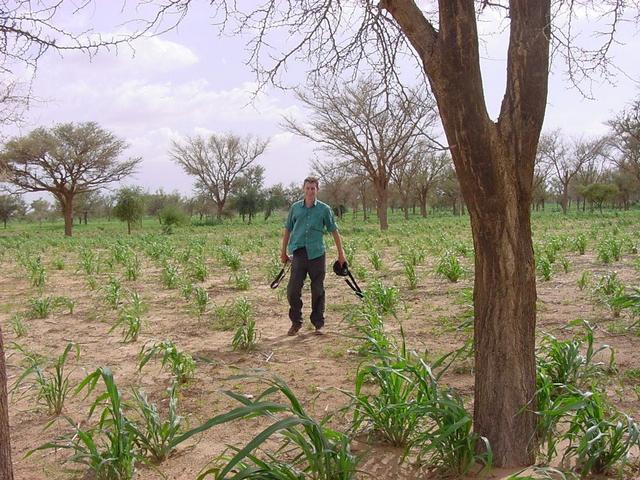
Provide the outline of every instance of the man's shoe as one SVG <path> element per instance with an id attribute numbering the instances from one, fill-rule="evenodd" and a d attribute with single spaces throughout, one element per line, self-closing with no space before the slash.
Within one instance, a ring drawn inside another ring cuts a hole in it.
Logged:
<path id="1" fill-rule="evenodd" d="M 323 327 L 316 327 L 315 331 L 315 335 L 324 335 L 324 332 Z"/>
<path id="2" fill-rule="evenodd" d="M 287 334 L 289 336 L 295 336 L 301 328 L 303 326 L 300 324 L 292 324 Z"/>

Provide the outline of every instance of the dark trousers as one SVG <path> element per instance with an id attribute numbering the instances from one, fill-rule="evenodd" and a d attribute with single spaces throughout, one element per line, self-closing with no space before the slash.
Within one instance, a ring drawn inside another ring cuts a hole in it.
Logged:
<path id="1" fill-rule="evenodd" d="M 287 289 L 287 296 L 290 308 L 289 311 L 289 318 L 293 324 L 302 324 L 302 288 L 308 273 L 311 283 L 311 303 L 312 309 L 310 317 L 311 323 L 317 328 L 323 327 L 324 323 L 325 296 L 324 283 L 326 269 L 325 264 L 325 255 L 311 260 L 308 259 L 306 249 L 302 248 L 293 252 L 291 270 L 290 276 Z"/>

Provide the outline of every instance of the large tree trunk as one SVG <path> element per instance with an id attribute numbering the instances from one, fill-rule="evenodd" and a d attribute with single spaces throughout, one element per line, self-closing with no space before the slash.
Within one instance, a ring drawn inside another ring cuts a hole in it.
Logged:
<path id="1" fill-rule="evenodd" d="M 419 199 L 420 209 L 420 213 L 423 218 L 427 218 L 427 201 L 428 193 L 425 191 L 419 191 L 418 197 Z"/>
<path id="2" fill-rule="evenodd" d="M 385 185 L 376 185 L 377 203 L 376 207 L 379 220 L 380 230 L 388 230 L 388 219 L 387 215 L 388 203 L 388 190 Z"/>
<path id="3" fill-rule="evenodd" d="M 568 197 L 568 187 L 563 185 L 563 189 L 561 197 L 561 206 L 563 213 L 563 214 L 567 214 L 569 198 Z"/>
<path id="4" fill-rule="evenodd" d="M 0 327 L 0 479 L 5 480 L 13 480 L 13 474 L 11 456 L 10 434 L 8 408 L 7 383 L 6 368 L 3 344 L 2 331 Z"/>
<path id="5" fill-rule="evenodd" d="M 510 36 L 508 53 L 506 90 L 497 123 L 490 118 L 485 104 L 479 54 L 475 2 L 471 0 L 439 0 L 439 31 L 430 24 L 413 0 L 386 0 L 381 3 L 395 18 L 420 57 L 435 96 L 464 198 L 470 215 L 475 251 L 474 320 L 475 358 L 474 431 L 490 440 L 495 466 L 519 466 L 533 464 L 535 446 L 531 441 L 535 435 L 536 420 L 531 403 L 535 392 L 535 315 L 536 287 L 530 223 L 530 208 L 533 183 L 534 160 L 545 111 L 548 85 L 550 0 L 511 0 L 509 4 Z"/>
<path id="6" fill-rule="evenodd" d="M 73 213 L 73 195 L 61 195 L 58 197 L 62 208 L 65 226 L 65 236 L 72 236 L 72 232 L 74 220 Z"/>

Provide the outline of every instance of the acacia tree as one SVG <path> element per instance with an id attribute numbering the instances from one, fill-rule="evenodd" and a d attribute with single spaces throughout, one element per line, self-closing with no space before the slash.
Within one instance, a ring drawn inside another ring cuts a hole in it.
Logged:
<path id="1" fill-rule="evenodd" d="M 6 230 L 8 220 L 11 218 L 17 213 L 26 209 L 23 201 L 18 197 L 11 195 L 0 195 L 0 221 L 2 221 Z"/>
<path id="2" fill-rule="evenodd" d="M 415 171 L 414 184 L 416 194 L 420 207 L 420 212 L 422 217 L 427 217 L 427 201 L 435 186 L 442 178 L 447 167 L 451 165 L 451 158 L 445 153 L 441 153 L 437 154 L 431 151 L 419 149 L 414 152 L 417 167 Z"/>
<path id="3" fill-rule="evenodd" d="M 388 227 L 387 212 L 389 196 L 389 185 L 395 170 L 407 161 L 407 154 L 420 139 L 426 138 L 427 133 L 438 117 L 431 99 L 427 96 L 416 92 L 379 94 L 377 81 L 370 80 L 340 87 L 327 83 L 320 83 L 310 90 L 297 92 L 298 99 L 312 110 L 311 117 L 306 119 L 304 125 L 291 118 L 286 118 L 284 125 L 291 132 L 318 143 L 321 149 L 330 155 L 343 160 L 343 168 L 361 167 L 373 184 L 377 200 L 377 210 L 380 228 L 385 231 Z"/>
<path id="4" fill-rule="evenodd" d="M 566 214 L 568 210 L 569 192 L 569 187 L 572 181 L 585 166 L 596 158 L 601 152 L 604 145 L 604 139 L 588 140 L 575 140 L 568 142 L 563 136 L 561 130 L 554 130 L 554 131 L 544 134 L 543 139 L 540 143 L 538 153 L 543 161 L 547 162 L 555 175 L 555 179 L 560 189 L 560 202 L 563 213 Z"/>
<path id="5" fill-rule="evenodd" d="M 354 196 L 353 185 L 353 178 L 350 174 L 350 169 L 345 169 L 342 162 L 328 161 L 322 162 L 316 159 L 312 164 L 312 168 L 315 175 L 321 180 L 319 194 L 322 199 L 331 205 L 339 218 L 342 218 L 346 207 Z"/>
<path id="6" fill-rule="evenodd" d="M 225 205 L 230 194 L 236 178 L 255 162 L 260 155 L 264 153 L 269 141 L 248 135 L 244 137 L 230 133 L 224 134 L 213 134 L 207 139 L 200 136 L 188 137 L 185 142 L 173 141 L 170 153 L 172 159 L 188 173 L 196 178 L 196 189 L 210 196 L 216 204 L 217 210 L 217 218 L 221 219 Z"/>
<path id="7" fill-rule="evenodd" d="M 145 202 L 144 195 L 140 187 L 123 187 L 116 193 L 116 203 L 113 209 L 114 216 L 120 220 L 127 223 L 128 234 L 131 235 L 131 224 L 135 222 L 140 222 L 144 216 L 145 210 Z"/>
<path id="8" fill-rule="evenodd" d="M 93 122 L 77 124 L 71 123 L 60 124 L 50 129 L 39 128 L 23 137 L 13 139 L 6 143 L 0 154 L 0 160 L 6 172 L 7 182 L 15 186 L 18 192 L 50 192 L 60 204 L 64 218 L 66 236 L 72 236 L 74 199 L 79 194 L 91 192 L 111 183 L 119 181 L 133 173 L 141 158 L 132 158 L 122 161 L 117 160 L 127 147 L 127 143 Z"/>
<path id="9" fill-rule="evenodd" d="M 608 143 L 612 147 L 613 153 L 611 158 L 621 170 L 625 171 L 631 175 L 640 183 L 640 99 L 637 99 L 626 109 L 607 123 L 612 131 Z"/>

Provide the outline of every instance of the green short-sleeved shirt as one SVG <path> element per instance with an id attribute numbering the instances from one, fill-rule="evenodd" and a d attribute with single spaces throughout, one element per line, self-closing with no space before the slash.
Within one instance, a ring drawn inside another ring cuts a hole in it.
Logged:
<path id="1" fill-rule="evenodd" d="M 307 251 L 307 255 L 309 259 L 317 258 L 325 253 L 325 247 L 323 239 L 324 227 L 330 233 L 335 231 L 338 227 L 335 221 L 333 213 L 330 207 L 326 204 L 318 200 L 314 202 L 313 206 L 309 208 L 305 207 L 304 200 L 293 203 L 290 209 L 284 227 L 291 233 L 288 244 L 288 251 L 292 252 L 300 248 L 305 247 Z"/>

